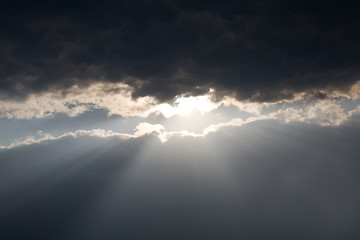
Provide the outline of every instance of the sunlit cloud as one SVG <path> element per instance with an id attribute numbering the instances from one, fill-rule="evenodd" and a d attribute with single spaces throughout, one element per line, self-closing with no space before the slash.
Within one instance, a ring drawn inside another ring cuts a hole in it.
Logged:
<path id="1" fill-rule="evenodd" d="M 214 93 L 211 89 L 208 95 L 198 96 L 194 97 L 194 96 L 187 97 L 183 96 L 176 97 L 173 104 L 164 103 L 159 105 L 149 111 L 161 114 L 167 118 L 171 117 L 175 115 L 180 115 L 184 116 L 188 115 L 192 111 L 197 111 L 203 113 L 209 112 L 217 108 L 221 103 L 216 103 L 211 100 L 211 93 Z"/>
<path id="2" fill-rule="evenodd" d="M 5 146 L 4 145 L 0 146 L 0 149 L 9 149 L 21 146 L 23 146 L 41 143 L 54 140 L 58 140 L 67 137 L 73 137 L 75 138 L 83 136 L 99 137 L 100 138 L 113 137 L 115 136 L 123 139 L 127 139 L 132 137 L 134 136 L 129 134 L 123 133 L 117 133 L 109 130 L 99 129 L 94 129 L 92 130 L 78 130 L 74 132 L 68 132 L 59 136 L 54 136 L 48 133 L 41 132 L 38 132 L 38 137 L 33 136 L 29 136 L 24 139 L 14 141 L 14 142 L 9 145 Z"/>
<path id="3" fill-rule="evenodd" d="M 239 127 L 256 121 L 267 120 L 276 120 L 284 123 L 299 122 L 321 126 L 335 127 L 341 125 L 360 112 L 360 82 L 356 82 L 347 92 L 332 92 L 328 90 L 313 90 L 296 94 L 293 99 L 262 103 L 257 102 L 241 101 L 230 95 L 217 98 L 216 91 L 212 89 L 205 94 L 197 96 L 178 95 L 172 102 L 162 103 L 150 96 L 136 98 L 132 97 L 134 89 L 124 83 L 97 83 L 84 87 L 74 86 L 66 91 L 62 90 L 43 93 L 32 94 L 24 101 L 20 102 L 4 99 L 0 101 L 0 118 L 11 119 L 35 119 L 50 118 L 59 113 L 65 114 L 69 117 L 76 117 L 88 111 L 105 110 L 109 115 L 117 115 L 123 117 L 138 117 L 133 119 L 134 123 L 127 133 L 101 129 L 89 130 L 79 130 L 71 132 L 58 132 L 56 136 L 40 131 L 37 135 L 8 141 L 12 144 L 0 146 L 0 148 L 11 148 L 19 146 L 35 144 L 46 141 L 54 140 L 68 136 L 76 137 L 84 135 L 98 137 L 112 137 L 116 136 L 124 139 L 141 137 L 148 134 L 156 135 L 163 143 L 176 136 L 204 137 L 210 133 L 215 132 L 227 127 Z M 197 125 L 198 129 L 192 127 L 202 119 L 206 119 L 205 123 Z M 155 118 L 150 121 L 151 116 L 163 115 L 163 118 Z M 215 120 L 210 120 L 217 114 L 223 114 Z M 136 126 L 132 134 L 131 132 L 132 126 Z M 220 111 L 225 109 L 229 111 Z"/>
<path id="4" fill-rule="evenodd" d="M 118 115 L 124 117 L 146 117 L 152 114 L 160 114 L 167 118 L 178 115 L 185 116 L 194 111 L 204 114 L 222 107 L 234 106 L 241 111 L 260 116 L 262 109 L 281 104 L 295 104 L 304 101 L 319 101 L 324 98 L 329 100 L 336 99 L 347 99 L 358 100 L 360 95 L 360 81 L 357 81 L 347 92 L 331 91 L 329 89 L 319 90 L 309 90 L 305 92 L 296 93 L 292 99 L 286 99 L 273 102 L 261 102 L 240 101 L 231 95 L 226 95 L 216 99 L 216 92 L 213 88 L 206 94 L 198 96 L 188 96 L 185 94 L 176 96 L 172 102 L 166 103 L 160 103 L 156 98 L 149 96 L 133 98 L 134 89 L 128 85 L 121 83 L 108 83 L 102 82 L 92 84 L 86 87 L 80 87 L 75 85 L 66 90 L 56 90 L 40 93 L 34 93 L 28 96 L 26 100 L 4 99 L 0 100 L 0 118 L 13 119 L 35 119 L 48 118 L 60 113 L 65 114 L 70 117 L 76 117 L 86 112 L 101 109 L 106 110 L 109 116 L 114 115 Z M 315 110 L 310 114 L 314 115 L 318 111 L 329 111 L 329 109 L 321 110 Z"/>
<path id="5" fill-rule="evenodd" d="M 0 146 L 0 149 L 9 149 L 21 146 L 41 143 L 43 142 L 57 140 L 66 137 L 76 137 L 87 136 L 103 138 L 112 137 L 118 137 L 122 139 L 138 138 L 147 135 L 153 135 L 158 137 L 160 141 L 164 143 L 173 137 L 206 137 L 208 134 L 216 132 L 227 127 L 239 127 L 253 122 L 265 120 L 275 120 L 284 122 L 285 124 L 293 122 L 300 122 L 322 126 L 333 127 L 341 125 L 354 115 L 360 114 L 360 104 L 353 109 L 346 112 L 339 104 L 329 100 L 324 100 L 302 109 L 290 108 L 282 109 L 266 114 L 245 118 L 236 118 L 216 124 L 212 124 L 203 129 L 200 133 L 195 133 L 187 130 L 177 131 L 167 131 L 163 125 L 159 124 L 153 124 L 146 122 L 140 122 L 135 128 L 132 134 L 116 132 L 114 131 L 101 129 L 85 130 L 78 130 L 74 132 L 68 132 L 56 137 L 50 134 L 40 131 L 38 133 L 38 137 L 33 136 L 29 136 L 24 139 L 14 141 L 9 145 Z"/>
<path id="6" fill-rule="evenodd" d="M 58 113 L 64 113 L 70 117 L 74 117 L 89 111 L 96 109 L 103 109 L 107 110 L 109 115 L 120 115 L 125 117 L 132 116 L 146 116 L 148 110 L 156 105 L 156 100 L 152 97 L 140 97 L 136 99 L 132 98 L 133 89 L 128 85 L 121 83 L 104 83 L 100 82 L 81 88 L 76 85 L 65 91 L 60 90 L 42 93 L 32 93 L 25 101 L 7 100 L 0 100 L 0 118 L 21 119 L 46 118 L 51 117 Z"/>

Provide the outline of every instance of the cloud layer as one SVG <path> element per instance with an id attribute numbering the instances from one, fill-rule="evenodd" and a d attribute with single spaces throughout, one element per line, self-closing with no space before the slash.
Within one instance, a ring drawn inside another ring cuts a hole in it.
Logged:
<path id="1" fill-rule="evenodd" d="M 176 96 L 187 92 L 195 95 L 206 93 L 211 87 L 220 95 L 233 93 L 237 99 L 265 102 L 293 98 L 297 93 L 314 89 L 324 89 L 348 91 L 350 86 L 360 78 L 359 66 L 360 42 L 358 31 L 359 21 L 356 3 L 347 1 L 315 1 L 268 2 L 262 1 L 228 1 L 224 2 L 204 1 L 158 1 L 154 2 L 142 1 L 135 4 L 129 1 L 113 2 L 80 1 L 72 2 L 64 1 L 55 7 L 47 3 L 35 4 L 24 1 L 4 4 L 1 11 L 0 64 L 0 85 L 2 98 L 23 98 L 35 92 L 42 92 L 54 89 L 67 89 L 77 84 L 81 86 L 94 82 L 123 82 L 134 88 L 133 97 L 155 97 L 158 101 L 170 100 Z"/>
<path id="2" fill-rule="evenodd" d="M 304 108 L 289 107 L 278 109 L 266 114 L 262 113 L 247 117 L 240 118 L 236 118 L 207 126 L 198 133 L 186 130 L 174 131 L 169 131 L 161 124 L 153 124 L 146 122 L 139 122 L 132 133 L 124 133 L 101 129 L 83 130 L 78 130 L 74 132 L 69 132 L 56 136 L 40 131 L 38 132 L 37 136 L 31 136 L 13 141 L 10 145 L 0 145 L 0 149 L 9 149 L 25 145 L 31 145 L 60 139 L 68 137 L 74 137 L 89 136 L 102 138 L 117 137 L 124 139 L 138 138 L 149 134 L 157 136 L 161 142 L 165 142 L 174 137 L 205 137 L 209 134 L 218 132 L 224 128 L 233 127 L 240 127 L 247 124 L 259 121 L 271 120 L 278 121 L 284 124 L 300 122 L 312 125 L 326 127 L 333 127 L 340 126 L 352 119 L 358 119 L 360 115 L 360 104 L 354 106 L 355 108 L 345 110 L 338 101 L 324 100 L 315 103 Z"/>
<path id="3" fill-rule="evenodd" d="M 336 91 L 325 91 L 325 90 L 298 92 L 292 100 L 281 100 L 269 103 L 254 103 L 250 101 L 239 101 L 232 95 L 228 95 L 218 98 L 216 92 L 212 89 L 200 96 L 179 95 L 167 103 L 161 103 L 156 98 L 148 96 L 134 99 L 132 96 L 136 90 L 127 84 L 119 83 L 94 83 L 84 87 L 80 87 L 75 85 L 65 90 L 63 89 L 42 93 L 32 93 L 25 100 L 7 99 L 0 99 L 0 118 L 19 119 L 48 118 L 60 113 L 66 114 L 70 117 L 74 117 L 93 110 L 100 109 L 107 111 L 109 116 L 114 115 L 118 115 L 124 117 L 146 117 L 152 113 L 161 114 L 165 117 L 169 118 L 175 115 L 186 115 L 193 111 L 204 113 L 210 112 L 222 106 L 234 106 L 240 110 L 257 115 L 259 115 L 262 108 L 281 104 L 289 106 L 293 104 L 308 102 L 340 102 L 345 99 L 349 99 L 356 102 L 359 98 L 360 94 L 360 80 L 350 87 L 348 92 Z M 313 109 L 312 115 L 319 114 L 319 111 L 328 111 L 317 104 L 318 111 Z M 322 106 L 326 107 L 326 103 Z"/>

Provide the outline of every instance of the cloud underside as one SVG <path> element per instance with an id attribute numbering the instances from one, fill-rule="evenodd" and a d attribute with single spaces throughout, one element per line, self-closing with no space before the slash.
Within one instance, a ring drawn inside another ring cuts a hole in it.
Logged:
<path id="1" fill-rule="evenodd" d="M 356 8 L 345 2 L 328 1 L 326 5 L 320 2 L 293 1 L 289 2 L 239 1 L 214 2 L 210 1 L 164 1 L 157 2 L 141 1 L 136 4 L 126 1 L 117 2 L 104 0 L 101 4 L 89 1 L 68 4 L 67 0 L 57 5 L 22 3 L 11 3 L 3 6 L 0 21 L 2 32 L 0 39 L 0 118 L 29 120 L 51 118 L 59 114 L 76 117 L 90 111 L 104 110 L 110 116 L 114 115 L 126 118 L 138 117 L 141 128 L 128 135 L 115 132 L 105 134 L 117 134 L 122 137 L 137 137 L 150 132 L 156 133 L 163 142 L 174 135 L 202 136 L 228 126 L 239 126 L 256 121 L 269 119 L 287 122 L 302 122 L 323 126 L 339 126 L 359 111 L 360 81 L 360 36 L 357 31 L 360 21 Z M 142 130 L 149 116 L 161 115 L 166 119 L 196 111 L 204 114 L 228 107 L 232 107 L 250 116 L 241 118 L 235 117 L 206 126 L 200 133 L 168 131 L 164 126 L 153 123 Z"/>
<path id="2" fill-rule="evenodd" d="M 330 1 L 326 3 L 297 1 L 279 3 L 259 1 L 200 2 L 176 1 L 157 2 L 141 1 L 135 5 L 127 1 L 104 1 L 100 4 L 91 1 L 81 2 L 80 4 L 60 4 L 55 7 L 40 3 L 34 7 L 32 3 L 8 4 L 2 8 L 1 21 L 2 33 L 0 39 L 0 89 L 2 98 L 25 98 L 34 93 L 46 92 L 52 89 L 67 90 L 76 84 L 83 86 L 95 83 L 121 83 L 130 85 L 134 89 L 133 96 L 138 97 L 150 96 L 161 102 L 168 101 L 181 94 L 188 92 L 192 95 L 201 95 L 213 87 L 220 96 L 231 93 L 239 100 L 267 102 L 293 98 L 295 93 L 317 89 L 346 90 L 360 79 L 360 63 L 358 58 L 360 51 L 358 28 L 359 22 L 357 8 L 345 2 Z"/>

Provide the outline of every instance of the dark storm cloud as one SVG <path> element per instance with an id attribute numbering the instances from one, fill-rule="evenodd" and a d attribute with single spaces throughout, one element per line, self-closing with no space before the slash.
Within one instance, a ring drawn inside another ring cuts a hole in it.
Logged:
<path id="1" fill-rule="evenodd" d="M 352 124 L 338 128 L 321 128 L 303 124 L 277 125 L 272 122 L 252 123 L 247 128 L 229 129 L 211 135 L 207 138 L 175 138 L 163 145 L 151 136 L 129 140 L 120 140 L 116 138 L 64 138 L 56 141 L 13 149 L 0 152 L 0 212 L 1 234 L 4 239 L 142 239 L 151 237 L 158 239 L 356 239 L 360 233 L 358 227 L 360 216 L 359 208 L 360 154 L 358 147 L 359 125 Z"/>
<path id="2" fill-rule="evenodd" d="M 302 91 L 307 89 L 327 87 L 345 89 L 360 77 L 359 63 L 360 45 L 358 9 L 354 1 L 241 1 L 143 1 L 139 2 L 123 1 L 64 1 L 60 3 L 24 1 L 14 1 L 10 4 L 3 4 L 0 19 L 1 28 L 0 49 L 0 84 L 5 96 L 24 96 L 27 92 L 47 90 L 52 87 L 65 88 L 74 84 L 87 84 L 92 81 L 124 81 L 138 89 L 133 96 L 152 95 L 163 100 L 168 99 L 179 93 L 190 92 L 197 94 L 211 87 L 226 91 L 235 91 L 239 99 L 248 98 L 259 101 L 266 101 L 292 97 L 291 91 Z M 291 89 L 287 95 L 280 92 L 284 89 Z M 138 80 L 144 81 L 140 86 Z"/>

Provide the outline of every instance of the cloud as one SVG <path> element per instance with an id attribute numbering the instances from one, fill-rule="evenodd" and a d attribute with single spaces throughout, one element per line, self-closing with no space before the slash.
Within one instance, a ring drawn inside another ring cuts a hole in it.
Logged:
<path id="1" fill-rule="evenodd" d="M 166 142 L 170 138 L 176 136 L 185 137 L 183 136 L 202 137 L 206 135 L 200 134 L 196 134 L 191 132 L 185 131 L 167 132 L 161 124 L 153 124 L 142 122 L 136 126 L 133 134 L 122 133 L 116 132 L 109 130 L 100 129 L 84 130 L 78 130 L 74 132 L 68 132 L 63 134 L 59 136 L 54 136 L 48 133 L 40 131 L 37 133 L 38 137 L 33 136 L 29 136 L 23 139 L 16 140 L 10 144 L 6 146 L 4 145 L 0 145 L 0 149 L 10 149 L 22 146 L 43 143 L 56 140 L 62 139 L 68 137 L 79 138 L 77 137 L 87 136 L 101 138 L 117 137 L 121 139 L 140 138 L 146 135 L 154 135 L 158 137 L 161 142 Z"/>
<path id="2" fill-rule="evenodd" d="M 346 113 L 340 105 L 335 103 L 331 101 L 322 101 L 303 109 L 296 109 L 291 107 L 266 114 L 247 118 L 248 119 L 237 118 L 230 120 L 231 121 L 211 125 L 203 130 L 203 134 L 205 135 L 212 132 L 216 132 L 220 129 L 226 127 L 236 127 L 244 125 L 253 122 L 263 120 L 278 120 L 282 121 L 286 123 L 297 122 L 302 122 L 315 125 L 322 126 L 339 126 L 345 122 L 352 116 L 356 113 L 359 113 L 359 105 L 357 108 Z"/>
<path id="3" fill-rule="evenodd" d="M 104 1 L 100 6 L 94 2 L 80 1 L 76 8 L 66 3 L 58 5 L 56 9 L 46 4 L 39 4 L 35 10 L 29 3 L 18 4 L 10 3 L 3 7 L 1 18 L 3 34 L 0 39 L 0 86 L 2 98 L 25 98 L 34 93 L 40 93 L 55 89 L 67 90 L 76 84 L 81 86 L 96 82 L 126 83 L 134 89 L 134 97 L 154 97 L 160 102 L 166 102 L 181 94 L 188 93 L 194 96 L 202 95 L 212 88 L 221 96 L 233 94 L 236 99 L 260 102 L 270 102 L 293 98 L 296 94 L 314 89 L 322 90 L 328 88 L 339 91 L 345 91 L 360 78 L 359 58 L 359 37 L 357 33 L 359 22 L 358 14 L 353 5 L 343 2 L 330 1 L 325 5 L 320 2 L 281 2 L 245 1 L 205 2 L 197 3 L 171 1 L 151 3 L 147 1 L 140 1 L 136 6 L 127 1 Z"/>
<path id="4" fill-rule="evenodd" d="M 142 122 L 136 126 L 134 136 L 142 136 L 146 134 L 150 134 L 155 132 L 156 133 L 160 134 L 163 130 L 164 132 L 164 128 L 162 125 L 158 124 L 151 124 L 144 122 Z"/>
<path id="5" fill-rule="evenodd" d="M 10 119 L 14 118 L 19 119 L 46 118 L 58 113 L 63 113 L 71 117 L 74 117 L 89 111 L 96 109 L 103 109 L 107 110 L 109 115 L 120 115 L 124 117 L 133 116 L 146 116 L 148 110 L 155 106 L 156 100 L 151 97 L 142 97 L 135 99 L 132 98 L 133 88 L 123 83 L 100 83 L 92 84 L 86 87 L 80 87 L 75 85 L 65 91 L 61 89 L 43 93 L 32 94 L 24 101 L 10 99 L 0 100 L 0 117 Z"/>
<path id="6" fill-rule="evenodd" d="M 75 117 L 89 111 L 100 109 L 108 111 L 108 115 L 119 115 L 123 117 L 145 117 L 152 113 L 160 114 L 167 118 L 177 115 L 186 115 L 193 111 L 197 111 L 202 113 L 209 112 L 220 106 L 223 102 L 213 102 L 211 98 L 214 94 L 213 90 L 205 95 L 199 96 L 188 96 L 182 95 L 178 96 L 170 103 L 160 103 L 153 97 L 148 96 L 144 97 L 133 98 L 134 88 L 122 83 L 94 83 L 84 87 L 80 87 L 75 85 L 68 89 L 64 90 L 55 90 L 43 93 L 34 93 L 28 96 L 25 101 L 21 101 L 13 99 L 6 99 L 0 100 L 0 118 L 16 119 L 48 118 L 62 112 L 70 117 Z"/>
<path id="7" fill-rule="evenodd" d="M 151 110 L 150 111 L 158 114 L 162 114 L 164 117 L 169 118 L 176 115 L 188 115 L 190 112 L 195 111 L 202 113 L 209 112 L 216 109 L 225 102 L 223 101 L 217 103 L 212 100 L 212 95 L 214 95 L 214 90 L 210 90 L 208 94 L 200 96 L 179 96 L 175 97 L 173 104 L 163 103 L 158 105 Z"/>
<path id="8" fill-rule="evenodd" d="M 241 111 L 256 115 L 260 115 L 263 109 L 279 105 L 286 105 L 291 108 L 293 104 L 306 103 L 310 105 L 314 102 L 319 102 L 318 106 L 313 106 L 309 114 L 314 115 L 316 111 L 330 111 L 331 110 L 330 103 L 335 104 L 343 99 L 349 99 L 353 101 L 358 101 L 360 94 L 360 81 L 351 86 L 348 93 L 339 91 L 321 90 L 304 92 L 296 94 L 292 100 L 281 100 L 269 103 L 258 103 L 247 100 L 241 101 L 237 100 L 234 95 L 226 95 L 218 98 L 215 90 L 211 89 L 201 95 L 193 96 L 184 94 L 177 96 L 167 103 L 162 103 L 158 101 L 153 97 L 149 96 L 134 98 L 133 95 L 136 90 L 127 84 L 119 83 L 104 83 L 100 82 L 80 87 L 77 84 L 66 90 L 61 89 L 48 92 L 30 94 L 26 100 L 6 99 L 0 99 L 0 118 L 17 119 L 49 118 L 59 113 L 63 113 L 70 117 L 76 117 L 88 111 L 99 109 L 107 111 L 109 116 L 114 115 L 119 115 L 123 117 L 146 117 L 153 113 L 162 115 L 166 118 L 178 115 L 187 115 L 194 111 L 204 114 L 215 110 L 221 107 L 228 107 L 233 106 Z M 320 107 L 325 107 L 326 109 L 321 110 Z"/>
<path id="9" fill-rule="evenodd" d="M 339 125 L 346 121 L 349 116 L 340 105 L 335 103 L 331 101 L 324 101 L 320 102 L 315 104 L 315 105 L 308 107 L 307 112 L 306 121 L 311 122 L 313 122 L 322 126 L 326 126 Z"/>
<path id="10" fill-rule="evenodd" d="M 78 130 L 74 132 L 69 132 L 56 137 L 50 134 L 42 132 L 38 132 L 39 137 L 37 138 L 33 136 L 26 137 L 25 139 L 19 140 L 14 141 L 14 142 L 7 146 L 0 146 L 0 149 L 11 149 L 16 147 L 29 145 L 36 144 L 62 139 L 67 137 L 71 137 L 76 138 L 83 136 L 88 136 L 101 138 L 114 137 L 118 137 L 124 139 L 128 139 L 132 137 L 133 137 L 133 135 L 122 133 L 118 133 L 108 130 L 98 129 L 94 129 L 92 130 Z"/>
<path id="11" fill-rule="evenodd" d="M 199 133 L 192 132 L 187 130 L 175 131 L 167 131 L 162 124 L 153 124 L 146 122 L 140 122 L 135 128 L 133 134 L 123 133 L 103 129 L 83 130 L 78 130 L 74 132 L 68 132 L 56 137 L 50 134 L 42 132 L 43 131 L 38 132 L 39 137 L 30 136 L 23 139 L 17 140 L 9 145 L 0 146 L 0 149 L 9 149 L 20 146 L 40 143 L 59 139 L 70 136 L 76 138 L 80 136 L 92 136 L 101 138 L 114 137 L 118 137 L 122 139 L 138 138 L 147 135 L 153 135 L 158 137 L 161 142 L 165 142 L 174 137 L 206 137 L 208 134 L 217 132 L 224 128 L 231 127 L 239 127 L 251 123 L 259 121 L 272 120 L 288 123 L 299 122 L 306 123 L 312 125 L 334 127 L 342 125 L 351 118 L 360 114 L 360 105 L 358 104 L 353 108 L 345 110 L 338 101 L 330 100 L 322 100 L 306 106 L 302 108 L 287 107 L 283 109 L 274 110 L 266 114 L 260 113 L 256 115 L 242 118 L 233 118 L 229 121 L 225 121 L 207 126 Z"/>
<path id="12" fill-rule="evenodd" d="M 263 115 L 261 116 L 251 117 L 244 120 L 241 118 L 237 118 L 230 120 L 230 121 L 217 124 L 214 124 L 209 126 L 203 130 L 203 134 L 206 135 L 213 132 L 216 132 L 223 128 L 228 127 L 237 127 L 253 122 L 257 121 L 262 120 L 274 119 L 273 115 Z"/>

